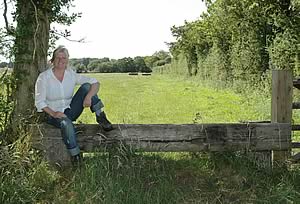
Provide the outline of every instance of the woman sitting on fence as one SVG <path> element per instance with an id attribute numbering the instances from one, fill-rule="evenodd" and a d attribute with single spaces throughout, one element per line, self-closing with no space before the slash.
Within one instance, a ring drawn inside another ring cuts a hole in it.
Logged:
<path id="1" fill-rule="evenodd" d="M 105 131 L 109 131 L 113 129 L 103 110 L 104 105 L 97 95 L 99 88 L 99 83 L 96 79 L 81 75 L 68 68 L 69 54 L 67 49 L 63 46 L 59 46 L 53 53 L 52 58 L 50 61 L 53 66 L 39 75 L 35 87 L 35 102 L 38 112 L 47 112 L 47 122 L 52 125 L 61 129 L 63 140 L 72 157 L 72 164 L 77 164 L 81 161 L 80 150 L 77 144 L 75 130 L 72 121 L 75 121 L 81 114 L 85 106 L 86 107 L 90 107 L 90 110 L 96 114 L 96 120 Z M 76 85 L 81 85 L 77 92 L 73 96 L 74 90 Z"/>

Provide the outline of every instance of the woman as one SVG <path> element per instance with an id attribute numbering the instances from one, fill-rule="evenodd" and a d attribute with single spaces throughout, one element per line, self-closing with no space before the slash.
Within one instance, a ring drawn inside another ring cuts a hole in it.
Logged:
<path id="1" fill-rule="evenodd" d="M 95 112 L 96 120 L 105 131 L 109 131 L 113 129 L 112 125 L 108 120 L 103 110 L 104 105 L 97 95 L 99 88 L 99 83 L 96 79 L 87 77 L 76 73 L 68 67 L 69 55 L 68 50 L 63 46 L 59 46 L 53 53 L 52 58 L 50 61 L 53 66 L 39 75 L 35 85 L 35 102 L 38 112 L 47 112 L 47 122 L 52 125 L 61 129 L 63 140 L 72 157 L 72 163 L 75 164 L 79 163 L 81 159 L 80 154 L 80 150 L 77 144 L 75 130 L 72 121 L 75 121 L 81 114 L 85 106 L 86 107 L 90 107 L 91 112 Z M 81 85 L 77 92 L 73 96 L 75 85 Z"/>

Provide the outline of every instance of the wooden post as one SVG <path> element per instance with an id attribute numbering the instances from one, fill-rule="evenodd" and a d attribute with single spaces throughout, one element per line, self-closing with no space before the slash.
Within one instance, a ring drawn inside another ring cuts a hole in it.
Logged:
<path id="1" fill-rule="evenodd" d="M 271 123 L 291 123 L 292 115 L 292 95 L 293 87 L 292 70 L 272 70 L 272 93 L 271 116 Z M 278 164 L 279 166 L 283 166 L 285 162 L 290 156 L 291 151 L 273 151 L 273 164 Z"/>
<path id="2" fill-rule="evenodd" d="M 71 157 L 69 153 L 66 148 L 61 135 L 61 131 L 57 128 L 55 128 L 56 130 L 57 131 L 53 136 L 53 137 L 49 137 L 49 133 L 46 128 L 40 126 L 32 125 L 30 127 L 30 132 L 37 132 L 38 135 L 39 133 L 40 141 L 42 142 L 39 143 L 40 147 L 35 149 L 40 149 L 43 157 L 49 162 L 51 166 L 59 168 L 64 167 L 71 166 Z M 47 124 L 44 126 L 54 128 L 54 127 L 51 126 Z M 52 133 L 51 131 L 50 133 L 51 136 Z M 34 138 L 31 139 L 34 140 Z"/>

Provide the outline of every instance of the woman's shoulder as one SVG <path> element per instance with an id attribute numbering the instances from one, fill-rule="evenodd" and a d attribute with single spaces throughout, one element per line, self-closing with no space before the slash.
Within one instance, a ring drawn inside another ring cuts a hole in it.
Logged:
<path id="1" fill-rule="evenodd" d="M 66 73 L 73 76 L 77 76 L 77 74 L 73 69 L 68 67 L 65 71 L 68 72 Z"/>
<path id="2" fill-rule="evenodd" d="M 42 78 L 50 76 L 51 72 L 52 72 L 52 68 L 49 68 L 45 70 L 39 74 L 39 77 L 44 77 Z"/>

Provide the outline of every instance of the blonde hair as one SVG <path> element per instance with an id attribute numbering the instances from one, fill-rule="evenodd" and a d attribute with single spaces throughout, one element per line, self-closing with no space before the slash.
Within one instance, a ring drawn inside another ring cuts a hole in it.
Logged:
<path id="1" fill-rule="evenodd" d="M 69 58 L 69 54 L 68 50 L 65 46 L 61 45 L 59 46 L 53 51 L 52 58 L 51 57 L 50 61 L 52 64 L 54 60 L 58 53 L 62 53 L 61 52 L 65 54 L 68 60 Z"/>

